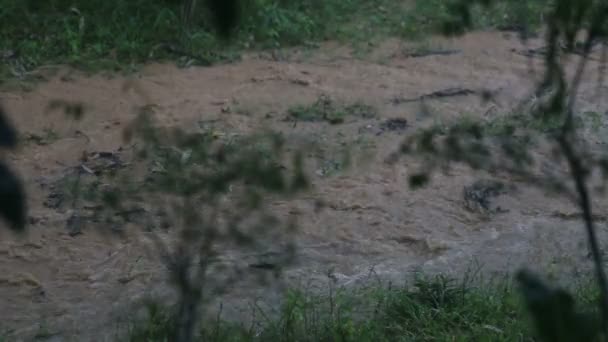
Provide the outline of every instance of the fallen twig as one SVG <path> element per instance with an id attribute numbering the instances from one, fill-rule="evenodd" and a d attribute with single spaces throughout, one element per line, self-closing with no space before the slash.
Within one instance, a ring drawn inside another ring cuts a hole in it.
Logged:
<path id="1" fill-rule="evenodd" d="M 403 103 L 415 102 L 428 99 L 433 99 L 447 97 L 466 96 L 478 93 L 477 91 L 466 88 L 454 87 L 452 88 L 448 88 L 436 91 L 413 98 L 409 98 L 395 97 L 390 101 L 395 105 Z"/>
<path id="2" fill-rule="evenodd" d="M 430 49 L 428 50 L 417 51 L 413 52 L 404 54 L 404 57 L 409 58 L 419 58 L 437 55 L 443 56 L 457 54 L 461 53 L 461 50 L 453 49 Z"/>

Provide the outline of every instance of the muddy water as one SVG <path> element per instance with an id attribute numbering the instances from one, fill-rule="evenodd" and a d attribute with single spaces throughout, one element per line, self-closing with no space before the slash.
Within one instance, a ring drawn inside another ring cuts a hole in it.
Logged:
<path id="1" fill-rule="evenodd" d="M 43 135 L 52 130 L 54 137 L 45 144 L 28 143 L 10 157 L 14 166 L 26 176 L 32 225 L 28 237 L 16 238 L 0 230 L 0 328 L 25 340 L 35 336 L 58 340 L 114 340 L 132 314 L 135 303 L 147 296 L 171 298 L 172 292 L 163 267 L 147 240 L 136 228 L 121 238 L 101 236 L 89 230 L 75 236 L 65 227 L 71 211 L 48 206 L 49 185 L 63 176 L 68 168 L 79 165 L 82 154 L 123 149 L 122 130 L 135 115 L 134 107 L 151 104 L 163 124 L 190 127 L 213 121 L 222 131 L 244 133 L 267 127 L 282 131 L 289 141 L 320 140 L 329 151 L 346 144 L 372 156 L 359 162 L 354 170 L 330 176 L 312 169 L 315 190 L 299 199 L 271 204 L 277 213 L 299 212 L 297 262 L 283 274 L 289 285 L 315 284 L 320 288 L 333 281 L 340 285 L 357 285 L 377 278 L 400 282 L 413 270 L 461 274 L 474 265 L 487 274 L 501 274 L 524 265 L 544 270 L 559 269 L 565 278 L 585 272 L 589 263 L 582 226 L 575 218 L 576 208 L 568 201 L 504 178 L 515 186 L 493 200 L 502 210 L 488 216 L 464 209 L 463 188 L 486 176 L 457 165 L 448 175 L 435 175 L 430 186 L 418 191 L 408 190 L 407 174 L 416 170 L 416 162 L 408 159 L 391 167 L 382 162 L 408 134 L 431 123 L 453 121 L 465 115 L 487 116 L 507 112 L 528 94 L 533 85 L 531 63 L 539 72 L 541 63 L 516 53 L 523 48 L 514 36 L 501 33 L 476 33 L 454 40 L 438 40 L 433 43 L 440 48 L 458 50 L 456 54 L 409 58 L 410 45 L 388 41 L 365 59 L 353 59 L 348 50 L 330 45 L 312 53 L 289 52 L 287 61 L 277 61 L 261 56 L 248 56 L 239 63 L 208 68 L 179 69 L 169 65 L 150 65 L 130 78 L 97 76 L 87 77 L 66 69 L 27 92 L 3 91 L 0 98 L 21 133 Z M 350 118 L 340 125 L 300 122 L 296 126 L 284 120 L 286 110 L 295 105 L 313 103 L 321 94 L 345 102 L 360 101 L 377 109 L 377 118 Z M 280 296 L 281 287 L 262 288 L 247 280 L 228 290 L 224 310 L 227 316 L 235 317 L 258 295 L 272 303 Z M 77 123 L 64 121 L 59 113 L 46 113 L 48 101 L 55 99 L 84 102 L 88 115 Z M 596 97 L 595 78 L 590 74 L 584 83 L 578 110 L 604 113 L 608 108 L 608 99 Z M 484 103 L 476 96 L 466 92 L 447 97 L 427 98 L 424 109 L 419 101 L 406 101 L 426 94 L 455 90 L 489 89 L 497 93 L 494 103 Z M 407 120 L 404 128 L 388 129 L 381 123 L 396 118 Z M 605 215 L 605 199 L 594 203 L 598 215 Z M 316 214 L 313 204 L 320 199 L 328 204 Z M 236 264 L 246 262 L 245 258 L 232 254 Z M 604 222 L 600 222 L 602 241 L 606 241 Z"/>

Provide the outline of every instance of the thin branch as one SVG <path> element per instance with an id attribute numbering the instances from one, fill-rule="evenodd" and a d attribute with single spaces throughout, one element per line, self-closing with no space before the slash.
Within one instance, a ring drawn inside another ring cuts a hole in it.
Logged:
<path id="1" fill-rule="evenodd" d="M 605 336 L 608 336 L 608 281 L 603 266 L 602 256 L 595 229 L 592 212 L 591 204 L 587 187 L 585 183 L 586 172 L 579 159 L 574 151 L 572 146 L 565 136 L 561 136 L 559 139 L 560 144 L 569 164 L 572 177 L 574 179 L 577 191 L 579 195 L 579 204 L 583 212 L 583 217 L 587 234 L 589 246 L 593 259 L 595 265 L 598 284 L 600 291 L 600 304 L 602 315 L 602 328 Z"/>
<path id="2" fill-rule="evenodd" d="M 575 73 L 571 82 L 571 87 L 566 110 L 567 117 L 562 131 L 563 136 L 568 131 L 572 132 L 573 125 L 574 107 L 576 102 L 576 98 L 589 57 L 590 52 L 591 52 L 596 35 L 592 30 L 588 36 L 584 44 L 580 62 Z"/>
<path id="3" fill-rule="evenodd" d="M 608 61 L 608 42 L 604 42 L 602 45 L 601 50 L 600 64 L 599 66 L 597 90 L 597 97 L 601 96 L 601 90 L 604 86 L 605 74 L 606 68 L 606 64 Z"/>
<path id="4" fill-rule="evenodd" d="M 578 92 L 587 63 L 589 55 L 592 49 L 594 41 L 600 31 L 603 20 L 599 20 L 596 16 L 593 21 L 587 37 L 584 44 L 580 62 L 571 82 L 570 93 L 567 101 L 566 116 L 561 133 L 557 138 L 559 144 L 569 164 L 571 175 L 574 181 L 578 195 L 578 201 L 583 213 L 583 217 L 589 245 L 595 267 L 598 284 L 600 292 L 600 307 L 602 315 L 602 328 L 604 337 L 608 337 L 608 282 L 605 271 L 603 267 L 603 260 L 595 228 L 589 194 L 585 181 L 587 177 L 587 172 L 583 166 L 580 158 L 574 150 L 572 139 L 576 129 L 574 125 L 574 109 Z M 598 12 L 603 12 L 607 9 L 603 7 L 603 10 Z"/>

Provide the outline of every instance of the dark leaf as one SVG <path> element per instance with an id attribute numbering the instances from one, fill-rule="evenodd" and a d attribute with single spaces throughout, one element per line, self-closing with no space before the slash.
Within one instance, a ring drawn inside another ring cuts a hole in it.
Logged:
<path id="1" fill-rule="evenodd" d="M 224 38 L 229 38 L 232 32 L 237 25 L 240 18 L 239 0 L 207 0 L 207 5 L 213 16 L 218 33 Z"/>
<path id="2" fill-rule="evenodd" d="M 409 180 L 409 184 L 411 188 L 416 189 L 421 187 L 428 183 L 429 179 L 428 174 L 427 174 L 419 173 L 421 174 L 417 174 L 410 176 Z"/>
<path id="3" fill-rule="evenodd" d="M 304 161 L 303 157 L 301 153 L 297 153 L 294 157 L 294 173 L 292 182 L 291 186 L 291 190 L 295 192 L 301 190 L 307 189 L 310 185 L 310 182 L 307 177 L 304 171 Z"/>
<path id="4" fill-rule="evenodd" d="M 23 230 L 25 228 L 26 220 L 26 209 L 25 194 L 22 183 L 4 163 L 0 163 L 0 214 L 10 225 L 11 229 L 19 231 Z"/>
<path id="5" fill-rule="evenodd" d="M 534 321 L 537 331 L 540 336 L 541 340 L 549 342 L 565 341 L 593 341 L 599 331 L 599 319 L 593 315 L 577 313 L 574 306 L 574 300 L 570 294 L 563 290 L 550 287 L 529 271 L 523 270 L 517 273 L 517 277 L 523 297 Z"/>
<path id="6" fill-rule="evenodd" d="M 8 120 L 7 116 L 2 107 L 0 107 L 0 146 L 5 147 L 12 148 L 16 146 L 17 140 L 17 134 L 15 130 Z"/>
<path id="7" fill-rule="evenodd" d="M 80 103 L 75 103 L 65 107 L 65 115 L 75 120 L 81 120 L 84 115 L 84 106 Z"/>
<path id="8" fill-rule="evenodd" d="M 58 99 L 54 99 L 49 102 L 47 108 L 47 112 L 53 111 L 59 109 L 63 109 L 65 115 L 70 118 L 76 120 L 80 120 L 84 115 L 84 104 L 77 102 L 72 102 L 64 100 Z"/>
<path id="9" fill-rule="evenodd" d="M 104 191 L 102 194 L 102 201 L 107 205 L 112 208 L 116 208 L 119 207 L 121 199 L 121 194 L 116 190 L 107 190 L 109 191 Z"/>

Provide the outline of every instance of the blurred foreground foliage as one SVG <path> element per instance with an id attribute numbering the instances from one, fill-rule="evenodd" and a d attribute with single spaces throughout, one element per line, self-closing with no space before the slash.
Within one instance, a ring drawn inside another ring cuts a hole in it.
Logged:
<path id="1" fill-rule="evenodd" d="M 421 131 L 403 143 L 393 161 L 404 155 L 424 157 L 423 167 L 411 177 L 411 184 L 420 187 L 430 181 L 430 175 L 436 170 L 448 170 L 453 163 L 465 164 L 476 170 L 484 170 L 495 175 L 510 175 L 531 185 L 546 189 L 574 200 L 582 212 L 590 250 L 594 263 L 599 290 L 601 294 L 597 310 L 588 307 L 586 313 L 575 312 L 573 298 L 566 291 L 554 289 L 526 270 L 522 270 L 517 277 L 522 293 L 535 322 L 539 336 L 545 341 L 591 341 L 608 339 L 608 291 L 603 260 L 592 217 L 591 196 L 589 185 L 591 174 L 598 170 L 603 176 L 608 175 L 607 154 L 593 150 L 579 129 L 576 102 L 581 81 L 592 52 L 599 51 L 601 58 L 600 69 L 605 66 L 607 51 L 606 39 L 608 35 L 608 3 L 603 1 L 546 0 L 544 71 L 533 97 L 535 104 L 523 112 L 511 113 L 524 119 L 500 130 L 499 135 L 489 129 L 484 122 L 467 121 L 457 123 L 449 127 L 434 127 Z M 472 9 L 478 6 L 498 6 L 502 1 L 482 0 L 462 0 L 449 3 L 453 16 L 444 23 L 444 34 L 461 34 L 473 25 Z M 569 174 L 556 176 L 538 171 L 541 160 L 532 156 L 531 150 L 541 144 L 550 145 L 550 161 L 569 169 Z M 599 69 L 598 90 L 603 87 L 603 71 Z M 575 64 L 575 71 L 569 79 L 566 69 Z M 537 121 L 537 125 L 525 125 L 531 120 Z"/>
<path id="2" fill-rule="evenodd" d="M 403 143 L 393 162 L 406 155 L 425 158 L 424 167 L 410 178 L 413 186 L 424 186 L 436 170 L 448 170 L 451 163 L 461 163 L 496 174 L 508 173 L 535 185 L 550 189 L 574 199 L 582 211 L 601 296 L 598 309 L 582 313 L 575 311 L 572 297 L 564 291 L 554 289 L 523 269 L 517 277 L 540 336 L 544 341 L 589 341 L 608 337 L 608 293 L 602 257 L 595 232 L 588 183 L 594 168 L 608 176 L 608 158 L 591 152 L 575 125 L 577 92 L 590 55 L 595 47 L 600 46 L 603 66 L 606 59 L 606 41 L 608 30 L 608 2 L 601 0 L 575 0 L 520 1 L 523 16 L 531 6 L 542 6 L 546 49 L 544 74 L 535 94 L 540 104 L 525 114 L 545 123 L 557 124 L 556 129 L 540 132 L 529 127 L 514 125 L 497 136 L 489 136 L 482 122 L 459 123 L 447 128 L 433 127 L 422 131 Z M 144 160 L 153 161 L 155 168 L 136 191 L 112 191 L 103 196 L 108 208 L 115 208 L 145 199 L 147 205 L 155 205 L 173 212 L 180 237 L 173 245 L 159 238 L 157 242 L 180 294 L 173 341 L 191 341 L 199 314 L 199 303 L 234 280 L 230 272 L 222 272 L 226 279 L 213 279 L 217 286 L 209 284 L 218 246 L 256 246 L 260 236 L 276 232 L 280 221 L 263 209 L 267 194 L 290 195 L 306 187 L 307 181 L 302 170 L 302 154 L 296 154 L 286 168 L 280 135 L 268 135 L 218 144 L 212 135 L 162 129 L 154 125 L 149 116 L 142 113 L 133 125 L 128 135 L 142 140 L 144 146 L 137 155 Z M 14 229 L 22 229 L 26 221 L 23 187 L 16 176 L 3 163 L 0 168 L 2 174 L 0 211 Z M 247 2 L 208 0 L 203 3 L 218 32 L 227 38 L 242 21 L 241 11 L 250 3 L 281 12 L 274 2 Z M 499 6 L 504 2 L 488 0 L 445 1 L 446 13 L 443 28 L 444 34 L 460 34 L 474 26 L 474 10 L 481 6 Z M 565 179 L 552 179 L 536 172 L 537 162 L 529 153 L 531 146 L 540 139 L 553 145 L 552 157 L 569 168 L 571 185 L 566 184 Z M 73 8 L 74 18 L 63 18 L 72 51 L 77 53 L 85 35 L 86 17 L 80 15 L 86 8 Z M 3 117 L 0 121 L 1 145 L 7 147 L 15 146 L 14 131 Z M 28 6 L 28 10 L 46 6 L 59 6 L 61 1 L 28 1 L 20 3 L 10 1 L 7 6 Z M 121 2 L 122 6 L 132 6 L 133 13 L 141 14 L 151 9 L 141 2 Z M 569 80 L 565 69 L 575 53 L 577 57 L 575 74 Z M 187 8 L 195 8 L 194 0 L 184 4 L 183 20 L 192 18 Z M 264 25 L 265 16 L 251 21 L 249 25 Z M 171 20 L 171 12 L 166 17 L 158 16 L 158 21 Z M 602 85 L 604 72 L 599 72 L 598 87 Z M 294 223 L 288 221 L 284 227 L 291 229 Z M 253 147 L 264 145 L 264 153 Z M 4 7 L 1 17 L 11 12 Z M 310 1 L 309 7 L 323 3 Z M 292 248 L 291 243 L 284 243 L 286 249 Z M 104 5 L 89 3 L 93 8 Z M 291 18 L 278 16 L 282 21 Z"/>

